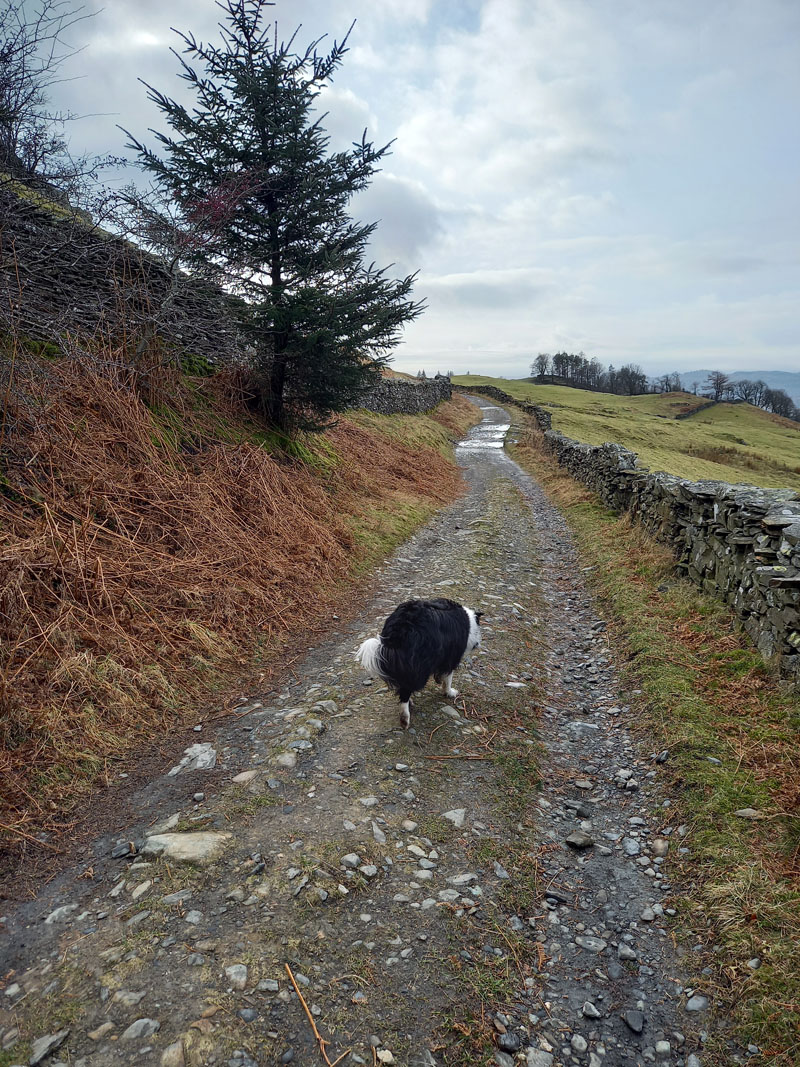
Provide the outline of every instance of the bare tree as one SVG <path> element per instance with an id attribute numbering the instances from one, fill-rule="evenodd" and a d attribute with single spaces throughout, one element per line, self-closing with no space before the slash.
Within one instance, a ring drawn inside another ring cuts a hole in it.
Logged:
<path id="1" fill-rule="evenodd" d="M 550 356 L 546 353 L 539 353 L 535 359 L 531 367 L 531 372 L 533 376 L 544 380 L 548 372 L 550 364 Z"/>
<path id="2" fill-rule="evenodd" d="M 87 156 L 72 157 L 65 134 L 65 124 L 75 117 L 72 113 L 51 109 L 51 88 L 58 83 L 61 65 L 80 50 L 66 43 L 65 36 L 69 30 L 94 14 L 66 0 L 40 0 L 36 6 L 24 0 L 10 0 L 0 9 L 0 172 L 0 181 L 18 180 L 48 184 L 65 196 L 74 196 L 83 191 L 87 180 L 96 179 L 99 168 L 108 160 L 93 159 Z"/>
<path id="3" fill-rule="evenodd" d="M 718 402 L 730 393 L 730 379 L 728 375 L 719 371 L 712 371 L 706 379 L 706 383 L 710 390 L 711 395 L 714 400 Z"/>
<path id="4" fill-rule="evenodd" d="M 753 382 L 753 392 L 751 402 L 755 405 L 761 407 L 765 406 L 765 399 L 768 389 L 767 385 L 763 380 L 759 379 Z"/>
<path id="5" fill-rule="evenodd" d="M 672 387 L 671 382 L 671 377 L 669 374 L 665 374 L 656 379 L 656 390 L 664 394 L 670 392 Z"/>
<path id="6" fill-rule="evenodd" d="M 758 392 L 758 388 L 756 383 L 748 379 L 741 379 L 732 383 L 731 388 L 731 394 L 734 399 L 740 400 L 748 403 L 755 404 L 756 402 L 755 398 Z"/>
<path id="7" fill-rule="evenodd" d="M 742 379 L 733 383 L 732 388 L 733 397 L 759 407 L 765 407 L 765 396 L 768 390 L 766 384 L 761 380 Z"/>
<path id="8" fill-rule="evenodd" d="M 789 396 L 784 390 L 767 388 L 763 400 L 763 405 L 765 409 L 775 414 L 783 416 L 787 418 L 797 418 L 797 409 Z"/>

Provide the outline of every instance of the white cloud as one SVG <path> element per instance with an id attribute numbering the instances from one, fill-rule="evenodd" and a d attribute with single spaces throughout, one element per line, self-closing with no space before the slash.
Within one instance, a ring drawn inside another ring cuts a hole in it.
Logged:
<path id="1" fill-rule="evenodd" d="M 348 88 L 341 89 L 333 84 L 320 94 L 316 111 L 321 114 L 327 113 L 323 125 L 330 138 L 332 151 L 342 151 L 350 149 L 353 143 L 360 140 L 364 130 L 368 130 L 368 140 L 379 139 L 379 122 L 368 103 Z"/>
<path id="2" fill-rule="evenodd" d="M 619 157 L 618 141 L 625 128 L 625 106 L 617 87 L 615 48 L 602 28 L 590 18 L 584 21 L 571 12 L 575 5 L 555 3 L 525 4 L 510 0 L 487 0 L 478 32 L 451 33 L 431 51 L 428 80 L 409 93 L 409 114 L 398 129 L 398 150 L 405 162 L 427 172 L 427 181 L 472 197 L 487 198 L 558 181 L 577 166 L 614 163 Z"/>
<path id="3" fill-rule="evenodd" d="M 378 16 L 387 20 L 408 20 L 419 23 L 424 23 L 428 20 L 434 0 L 383 0 L 375 5 Z"/>
<path id="4" fill-rule="evenodd" d="M 397 275 L 404 275 L 415 272 L 424 249 L 436 241 L 442 231 L 442 215 L 423 185 L 387 172 L 379 172 L 368 189 L 357 196 L 352 205 L 354 215 L 366 223 L 378 222 L 378 226 L 371 239 L 370 252 L 379 268 L 394 262 Z"/>
<path id="5" fill-rule="evenodd" d="M 407 332 L 397 365 L 415 371 L 423 356 L 466 368 L 525 373 L 531 355 L 540 349 L 579 348 L 601 359 L 680 368 L 716 361 L 732 369 L 753 365 L 793 368 L 800 362 L 800 271 L 795 250 L 800 240 L 800 158 L 795 101 L 800 97 L 800 5 L 794 0 L 735 0 L 705 5 L 692 0 L 463 0 L 279 0 L 273 12 L 283 37 L 302 22 L 298 45 L 329 32 L 324 49 L 357 19 L 341 69 L 321 102 L 334 147 L 345 147 L 364 130 L 378 144 L 398 138 L 384 169 L 352 207 L 359 218 L 381 220 L 370 249 L 379 265 L 395 261 L 399 274 L 420 268 L 419 295 L 428 297 L 429 309 Z M 104 11 L 85 25 L 89 44 L 70 71 L 87 77 L 64 85 L 62 105 L 84 113 L 109 112 L 74 126 L 75 149 L 119 152 L 123 141 L 115 121 L 140 134 L 160 121 L 135 78 L 141 77 L 168 93 L 182 94 L 169 24 L 212 39 L 221 13 L 212 0 L 108 0 Z"/>
<path id="6" fill-rule="evenodd" d="M 467 273 L 460 273 L 431 278 L 423 277 L 420 286 L 425 292 L 431 306 L 435 308 L 455 308 L 480 312 L 490 309 L 504 311 L 509 308 L 520 307 L 528 308 L 545 299 L 552 292 L 554 284 L 552 276 L 546 271 L 523 269 L 498 270 L 477 270 Z"/>

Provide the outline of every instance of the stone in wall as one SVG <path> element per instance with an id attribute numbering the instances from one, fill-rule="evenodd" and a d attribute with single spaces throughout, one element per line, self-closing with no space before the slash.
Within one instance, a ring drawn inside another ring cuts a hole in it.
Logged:
<path id="1" fill-rule="evenodd" d="M 39 340 L 61 340 L 65 334 L 110 338 L 117 344 L 121 336 L 157 334 L 159 339 L 174 345 L 178 350 L 203 357 L 213 363 L 239 358 L 245 346 L 236 324 L 235 303 L 224 291 L 205 280 L 169 270 L 163 262 L 89 222 L 84 214 L 30 195 L 18 196 L 11 187 L 0 188 L 0 314 L 8 329 Z"/>
<path id="2" fill-rule="evenodd" d="M 451 397 L 452 389 L 449 378 L 440 377 L 413 381 L 399 378 L 384 378 L 361 399 L 360 406 L 374 412 L 382 414 L 418 414 L 430 410 L 443 401 Z"/>

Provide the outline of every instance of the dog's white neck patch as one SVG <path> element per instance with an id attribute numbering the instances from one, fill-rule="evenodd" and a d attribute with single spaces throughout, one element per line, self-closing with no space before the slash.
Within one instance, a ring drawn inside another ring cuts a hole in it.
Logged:
<path id="1" fill-rule="evenodd" d="M 475 612 L 469 608 L 465 608 L 470 624 L 467 651 L 470 651 L 481 645 L 481 636 L 479 623 Z"/>

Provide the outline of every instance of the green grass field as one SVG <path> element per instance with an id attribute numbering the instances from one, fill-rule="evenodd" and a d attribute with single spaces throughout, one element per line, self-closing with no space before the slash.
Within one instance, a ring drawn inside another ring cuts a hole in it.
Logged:
<path id="1" fill-rule="evenodd" d="M 708 479 L 770 487 L 787 487 L 800 490 L 800 424 L 772 415 L 747 404 L 721 404 L 679 421 L 674 416 L 705 402 L 703 398 L 684 393 L 654 394 L 626 397 L 559 386 L 534 385 L 527 381 L 472 375 L 455 376 L 453 382 L 463 386 L 492 385 L 521 400 L 536 403 L 551 412 L 553 429 L 590 444 L 616 442 L 636 452 L 644 466 L 694 480 Z"/>

